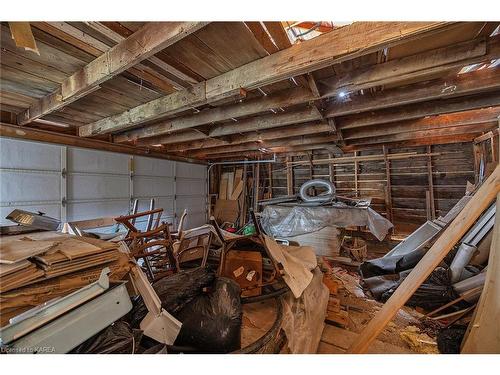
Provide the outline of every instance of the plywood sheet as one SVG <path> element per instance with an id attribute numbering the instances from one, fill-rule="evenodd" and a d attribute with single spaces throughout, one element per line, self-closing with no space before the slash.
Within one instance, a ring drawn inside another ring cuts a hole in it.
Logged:
<path id="1" fill-rule="evenodd" d="M 21 261 L 33 256 L 46 252 L 56 246 L 58 242 L 52 241 L 33 241 L 29 239 L 18 239 L 20 240 L 2 242 L 0 245 L 0 263 L 6 264 L 10 264 Z"/>

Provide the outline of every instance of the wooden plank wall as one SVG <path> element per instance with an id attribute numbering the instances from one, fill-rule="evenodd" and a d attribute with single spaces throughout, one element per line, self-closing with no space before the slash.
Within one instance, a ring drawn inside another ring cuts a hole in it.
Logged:
<path id="1" fill-rule="evenodd" d="M 310 164 L 294 166 L 292 170 L 293 184 L 293 192 L 297 193 L 302 183 L 314 177 L 333 181 L 339 195 L 364 198 L 372 197 L 372 207 L 378 212 L 392 220 L 403 232 L 410 231 L 427 220 L 428 216 L 432 215 L 430 202 L 427 197 L 434 197 L 434 218 L 444 214 L 464 195 L 467 181 L 474 183 L 474 164 L 473 147 L 471 143 L 452 144 L 414 147 L 406 148 L 387 148 L 387 154 L 412 152 L 423 153 L 440 153 L 437 156 L 388 161 L 391 187 L 388 197 L 386 166 L 385 160 L 367 161 L 357 162 L 357 173 L 355 169 L 355 163 L 332 166 L 326 164 L 310 166 Z M 277 197 L 287 195 L 287 171 L 285 167 L 285 157 L 280 156 L 277 163 L 272 164 L 272 187 L 273 197 Z M 326 159 L 330 155 L 325 151 L 315 151 L 310 155 L 298 155 L 292 157 L 292 161 Z M 356 152 L 358 156 L 384 155 L 381 148 Z M 354 153 L 347 153 L 343 156 L 354 156 Z M 432 173 L 432 181 L 428 178 Z M 392 208 L 389 203 L 392 199 Z"/>

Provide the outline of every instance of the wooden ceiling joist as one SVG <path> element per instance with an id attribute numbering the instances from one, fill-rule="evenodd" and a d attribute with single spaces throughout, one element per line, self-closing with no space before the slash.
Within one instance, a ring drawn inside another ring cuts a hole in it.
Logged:
<path id="1" fill-rule="evenodd" d="M 339 116 L 376 109 L 447 97 L 451 97 L 470 94 L 481 91 L 491 90 L 500 86 L 500 79 L 499 68 L 495 68 L 464 74 L 459 77 L 432 81 L 400 88 L 387 90 L 371 95 L 360 95 L 342 100 L 333 99 L 328 108 L 325 117 Z M 223 107 L 205 110 L 200 113 L 135 130 L 132 130 L 117 137 L 118 142 L 124 142 L 126 137 L 131 140 L 169 133 L 177 130 L 254 114 L 274 108 L 283 107 L 312 101 L 318 99 L 319 91 L 312 75 L 309 75 L 316 90 L 307 91 L 301 87 L 263 97 L 257 98 Z M 494 56 L 500 57 L 500 38 L 488 44 L 489 50 L 481 48 L 479 57 L 469 51 L 464 56 L 462 47 L 455 49 L 441 49 L 439 54 L 444 54 L 448 62 L 453 55 L 453 61 L 461 61 L 461 66 L 468 64 L 467 56 L 473 56 L 473 61 L 481 60 L 486 61 Z M 434 74 L 438 69 L 449 70 L 441 65 L 432 67 L 423 54 L 412 56 L 412 61 L 414 68 L 421 74 L 421 70 L 432 68 Z M 397 81 L 399 72 L 393 65 L 381 64 L 373 67 L 385 76 L 385 83 Z M 338 95 L 336 90 L 327 90 L 322 94 L 322 98 Z M 94 127 L 90 126 L 80 127 L 80 135 L 89 136 L 88 131 Z M 442 64 L 444 60 L 434 59 L 435 64 Z M 485 42 L 475 41 L 473 45 L 480 45 Z M 369 80 L 361 85 L 370 85 L 369 77 L 365 78 Z M 359 70 L 362 75 L 364 70 Z"/>
<path id="2" fill-rule="evenodd" d="M 424 79 L 435 74 L 453 70 L 474 63 L 492 60 L 500 56 L 500 37 L 498 36 L 486 40 L 482 38 L 458 44 L 420 53 L 368 67 L 358 69 L 338 77 L 334 77 L 321 81 L 334 92 L 342 91 L 350 92 L 377 86 L 386 85 L 409 80 Z"/>
<path id="3" fill-rule="evenodd" d="M 173 145 L 169 145 L 165 147 L 168 152 L 174 152 L 185 151 L 204 148 L 207 147 L 213 147 L 225 145 L 233 145 L 251 142 L 258 142 L 264 140 L 274 140 L 284 138 L 318 134 L 321 133 L 332 132 L 331 127 L 326 123 L 314 123 L 301 124 L 288 126 L 285 128 L 279 128 L 257 132 L 251 132 L 239 135 L 229 136 L 227 141 L 212 139 L 207 139 Z M 141 145 L 150 145 L 151 143 L 138 143 Z"/>
<path id="4" fill-rule="evenodd" d="M 439 99 L 456 97 L 468 95 L 500 89 L 500 67 L 488 69 L 484 69 L 451 77 L 413 84 L 375 92 L 376 93 L 367 92 L 363 95 L 358 95 L 346 100 L 336 100 L 329 104 L 325 113 L 325 117 L 332 117 L 341 116 L 380 109 Z"/>
<path id="5" fill-rule="evenodd" d="M 155 151 L 154 148 L 135 147 L 108 142 L 95 139 L 90 139 L 49 131 L 36 129 L 29 127 L 23 127 L 4 123 L 0 123 L 0 137 L 12 138 L 57 144 L 91 149 L 135 155 L 188 162 L 202 164 L 204 163 L 195 159 L 178 156 Z"/>
<path id="6" fill-rule="evenodd" d="M 277 140 L 268 140 L 264 141 L 247 143 L 248 144 L 233 145 L 218 147 L 204 148 L 194 152 L 189 153 L 195 157 L 219 154 L 225 153 L 238 152 L 256 151 L 260 149 L 266 149 L 276 147 L 281 147 L 286 145 L 286 147 L 295 146 L 300 146 L 329 143 L 337 140 L 336 135 L 316 135 L 312 136 L 290 137 Z"/>
<path id="7" fill-rule="evenodd" d="M 238 103 L 204 110 L 198 113 L 191 115 L 177 118 L 156 124 L 133 130 L 127 132 L 116 136 L 114 141 L 119 142 L 157 136 L 198 126 L 256 114 L 280 107 L 287 107 L 306 102 L 312 98 L 310 91 L 301 87 L 294 88 L 296 89 L 282 91 L 275 94 L 248 100 Z M 80 127 L 80 136 L 86 136 L 92 135 L 86 133 L 87 127 Z"/>
<path id="8" fill-rule="evenodd" d="M 369 126 L 361 128 L 345 129 L 343 132 L 344 139 L 348 141 L 361 138 L 377 137 L 392 134 L 423 130 L 429 130 L 438 128 L 453 127 L 459 126 L 494 122 L 500 114 L 500 107 L 494 107 L 490 108 L 484 108 L 476 110 L 426 117 L 414 120 L 410 120 L 386 124 L 379 124 L 376 126 Z"/>
<path id="9" fill-rule="evenodd" d="M 477 135 L 473 133 L 468 134 L 450 135 L 440 136 L 409 140 L 394 142 L 389 142 L 382 144 L 354 145 L 347 145 L 342 147 L 344 152 L 350 152 L 367 150 L 374 149 L 381 150 L 383 145 L 387 148 L 403 148 L 412 147 L 433 145 L 444 144 L 449 144 L 467 142 L 472 142 Z"/>
<path id="10" fill-rule="evenodd" d="M 218 125 L 211 128 L 204 138 L 216 137 L 220 137 L 248 132 L 280 127 L 295 124 L 313 121 L 322 119 L 322 114 L 313 106 L 308 108 L 294 110 L 275 114 L 273 113 L 266 115 L 259 116 L 231 123 Z M 159 144 L 168 143 L 169 136 L 150 138 L 145 144 Z M 128 141 L 128 138 L 119 135 L 115 137 L 115 142 L 119 142 Z"/>
<path id="11" fill-rule="evenodd" d="M 360 22 L 336 29 L 331 32 L 322 35 L 247 64 L 172 95 L 180 94 L 183 100 L 166 96 L 145 104 L 123 113 L 100 120 L 84 127 L 81 134 L 99 134 L 122 131 L 132 126 L 164 116 L 176 113 L 190 106 L 197 106 L 240 95 L 240 89 L 250 90 L 285 79 L 326 67 L 335 63 L 347 60 L 418 37 L 431 34 L 454 26 L 454 24 L 440 22 L 428 23 L 396 22 L 368 23 Z M 190 95 L 186 90 L 192 90 L 199 95 Z"/>
<path id="12" fill-rule="evenodd" d="M 18 115 L 17 122 L 22 126 L 40 117 L 63 107 L 97 88 L 99 84 L 108 80 L 181 39 L 205 26 L 207 22 L 172 22 L 166 23 L 150 22 L 130 36 L 98 57 L 66 79 L 56 91 L 40 99 L 37 103 Z"/>
<path id="13" fill-rule="evenodd" d="M 312 106 L 303 109 L 285 112 L 278 114 L 273 114 L 251 118 L 246 120 L 242 120 L 231 124 L 225 124 L 219 125 L 210 130 L 209 136 L 214 137 L 218 137 L 236 134 L 273 128 L 300 123 L 313 121 L 322 119 L 322 116 L 316 107 Z"/>
<path id="14" fill-rule="evenodd" d="M 368 145 L 398 142 L 429 138 L 431 139 L 435 137 L 446 136 L 450 134 L 456 135 L 465 134 L 475 134 L 476 136 L 481 133 L 489 131 L 497 127 L 497 121 L 492 121 L 490 122 L 476 124 L 455 126 L 408 132 L 365 138 L 351 140 L 348 144 L 351 145 Z"/>
<path id="15" fill-rule="evenodd" d="M 497 106 L 500 105 L 500 91 L 493 92 L 479 95 L 442 100 L 437 100 L 421 103 L 369 112 L 362 113 L 358 115 L 352 115 L 336 119 L 337 127 L 342 130 L 362 127 L 379 124 L 384 124 L 392 122 L 402 121 L 436 115 L 470 110 L 474 109 Z"/>

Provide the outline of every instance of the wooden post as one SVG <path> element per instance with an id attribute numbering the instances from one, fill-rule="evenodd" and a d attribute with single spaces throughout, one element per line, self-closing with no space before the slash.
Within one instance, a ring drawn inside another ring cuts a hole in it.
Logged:
<path id="1" fill-rule="evenodd" d="M 358 187 L 358 166 L 357 155 L 357 151 L 354 151 L 354 169 L 355 187 L 355 196 L 357 197 L 359 196 Z"/>
<path id="2" fill-rule="evenodd" d="M 335 166 L 332 161 L 330 164 L 329 162 L 329 175 L 330 181 L 331 183 L 335 184 Z M 334 157 L 333 153 L 329 153 L 328 155 L 329 159 L 333 159 Z"/>
<path id="3" fill-rule="evenodd" d="M 289 167 L 289 163 L 293 162 L 293 157 L 287 155 L 286 160 L 286 167 L 287 187 L 287 195 L 292 195 L 294 194 L 293 177 L 293 170 L 291 164 Z"/>
<path id="4" fill-rule="evenodd" d="M 453 247 L 469 229 L 479 217 L 490 205 L 500 191 L 500 168 L 498 165 L 495 170 L 481 186 L 472 198 L 453 221 L 446 229 L 404 280 L 388 300 L 364 329 L 349 348 L 347 353 L 364 353 L 379 334 L 431 273 L 440 263 Z"/>
<path id="5" fill-rule="evenodd" d="M 384 159 L 385 163 L 386 175 L 386 197 L 385 201 L 386 207 L 386 211 L 387 219 L 392 222 L 393 222 L 392 199 L 392 189 L 390 171 L 390 162 L 387 157 L 388 151 L 387 147 L 384 144 L 383 149 Z"/>
<path id="6" fill-rule="evenodd" d="M 248 190 L 247 181 L 247 172 L 248 174 L 247 164 L 244 164 L 243 169 L 243 188 L 242 193 L 240 196 L 240 206 L 241 210 L 240 215 L 240 226 L 242 226 L 247 223 L 246 222 L 247 214 L 246 216 L 247 202 L 247 194 Z M 247 160 L 246 157 L 245 160 Z"/>
<path id="7" fill-rule="evenodd" d="M 429 192 L 429 196 L 430 210 L 431 218 L 433 221 L 436 217 L 435 205 L 434 196 L 433 173 L 432 166 L 432 161 L 431 150 L 432 146 L 428 145 L 430 146 L 427 146 L 427 152 L 429 155 L 427 159 L 428 184 Z"/>
<path id="8" fill-rule="evenodd" d="M 255 167 L 255 174 L 254 179 L 255 183 L 254 184 L 255 188 L 254 195 L 254 212 L 257 212 L 259 207 L 258 202 L 260 198 L 260 163 L 257 163 Z"/>
<path id="9" fill-rule="evenodd" d="M 272 167 L 272 163 L 268 163 L 268 168 L 269 186 L 269 198 L 272 198 L 273 196 L 273 184 Z"/>

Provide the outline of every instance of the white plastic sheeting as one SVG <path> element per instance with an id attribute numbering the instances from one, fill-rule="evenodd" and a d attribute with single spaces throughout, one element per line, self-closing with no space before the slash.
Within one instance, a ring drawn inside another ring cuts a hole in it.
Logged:
<path id="1" fill-rule="evenodd" d="M 314 232 L 328 226 L 344 227 L 351 226 L 366 226 L 375 237 L 381 242 L 388 233 L 389 229 L 393 227 L 392 223 L 370 208 L 342 207 L 320 206 L 316 207 L 300 206 L 291 206 L 267 205 L 261 214 L 261 224 L 265 232 L 275 238 L 292 237 L 302 234 Z"/>

